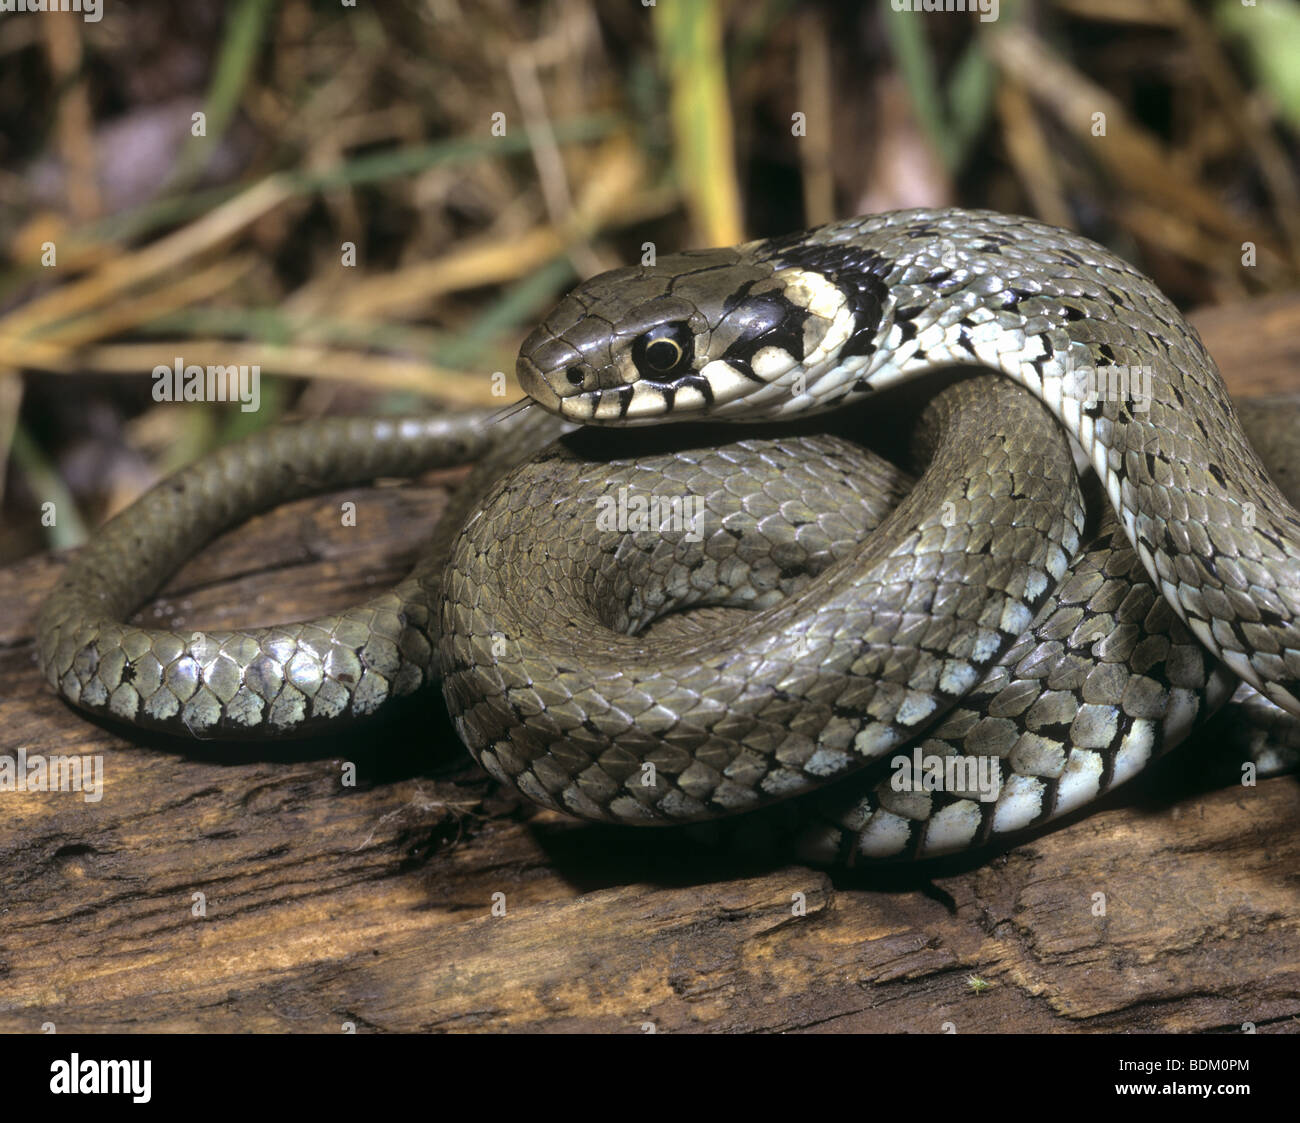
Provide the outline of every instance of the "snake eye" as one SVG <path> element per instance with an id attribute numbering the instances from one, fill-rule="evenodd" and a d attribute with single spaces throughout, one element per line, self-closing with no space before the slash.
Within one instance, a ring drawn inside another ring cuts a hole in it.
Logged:
<path id="1" fill-rule="evenodd" d="M 693 360 L 693 333 L 685 322 L 678 322 L 658 326 L 636 339 L 632 346 L 632 358 L 638 372 L 644 378 L 654 381 L 662 381 L 690 368 Z"/>
<path id="2" fill-rule="evenodd" d="M 682 349 L 673 339 L 661 338 L 647 343 L 645 356 L 647 364 L 657 371 L 670 371 L 677 363 L 681 359 Z"/>
<path id="3" fill-rule="evenodd" d="M 581 387 L 585 381 L 585 375 L 581 368 L 575 366 L 567 369 L 565 375 L 568 382 L 575 387 Z"/>

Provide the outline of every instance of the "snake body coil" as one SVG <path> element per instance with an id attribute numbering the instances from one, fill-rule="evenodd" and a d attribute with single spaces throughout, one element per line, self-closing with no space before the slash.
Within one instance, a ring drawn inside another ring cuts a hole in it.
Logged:
<path id="1" fill-rule="evenodd" d="M 285 736 L 361 716 L 439 676 L 462 737 L 487 770 L 541 803 L 592 819 L 647 823 L 695 821 L 811 793 L 799 847 L 808 858 L 861 860 L 948 853 L 1072 810 L 1133 775 L 1225 701 L 1241 678 L 1282 710 L 1300 713 L 1300 520 L 1252 451 L 1213 363 L 1193 331 L 1148 279 L 1096 244 L 1064 231 L 994 212 L 901 211 L 726 249 L 685 253 L 591 279 L 565 298 L 523 345 L 517 374 L 538 408 L 491 426 L 484 417 L 303 423 L 256 437 L 166 480 L 106 528 L 68 569 L 40 618 L 38 652 L 50 684 L 84 710 L 196 736 Z M 480 462 L 414 573 L 394 590 L 337 617 L 245 632 L 169 634 L 123 623 L 188 553 L 252 511 L 312 490 L 474 459 Z M 917 432 L 924 474 L 914 488 L 893 468 L 837 438 L 673 433 L 656 449 L 630 433 L 614 458 L 586 432 L 550 445 L 572 425 L 642 425 L 663 420 L 775 421 L 861 402 L 916 375 L 958 365 L 1006 375 L 956 381 L 925 409 Z M 1110 510 L 1097 528 L 1087 523 L 1069 437 L 1095 469 Z"/>

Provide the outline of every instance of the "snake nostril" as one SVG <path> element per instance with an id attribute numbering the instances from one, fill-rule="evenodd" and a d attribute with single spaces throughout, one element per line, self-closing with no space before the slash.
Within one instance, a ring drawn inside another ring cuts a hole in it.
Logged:
<path id="1" fill-rule="evenodd" d="M 575 387 L 581 387 L 585 381 L 585 377 L 584 373 L 580 367 L 575 366 L 567 369 L 565 375 L 568 382 Z"/>

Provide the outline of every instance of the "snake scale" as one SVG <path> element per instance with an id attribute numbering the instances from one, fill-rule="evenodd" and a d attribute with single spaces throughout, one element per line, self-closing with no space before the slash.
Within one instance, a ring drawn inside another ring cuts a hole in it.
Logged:
<path id="1" fill-rule="evenodd" d="M 892 212 L 724 249 L 685 252 L 591 278 L 565 297 L 523 344 L 516 373 L 530 401 L 507 415 L 313 421 L 273 428 L 168 478 L 115 519 L 70 564 L 39 618 L 38 656 L 51 687 L 90 713 L 192 737 L 272 737 L 308 733 L 368 714 L 438 678 L 461 738 L 489 773 L 541 804 L 588 819 L 647 824 L 688 823 L 777 804 L 799 808 L 798 853 L 813 860 L 860 862 L 929 856 L 970 848 L 1078 808 L 1136 774 L 1241 688 L 1243 703 L 1285 722 L 1300 711 L 1300 519 L 1253 452 L 1211 357 L 1169 301 L 1141 272 L 1087 238 L 1016 216 L 953 209 Z M 335 617 L 237 632 L 159 632 L 126 621 L 190 553 L 252 512 L 313 491 L 476 460 L 413 573 L 395 588 Z M 887 417 L 891 386 L 964 367 L 920 412 L 912 444 L 920 480 L 841 436 L 770 428 L 826 411 Z M 677 426 L 631 429 L 664 421 L 769 423 L 760 426 Z M 1245 414 L 1265 432 L 1274 410 Z"/>

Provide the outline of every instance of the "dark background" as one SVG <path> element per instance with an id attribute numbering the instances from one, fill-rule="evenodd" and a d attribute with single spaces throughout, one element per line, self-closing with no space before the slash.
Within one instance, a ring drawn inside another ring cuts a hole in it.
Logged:
<path id="1" fill-rule="evenodd" d="M 514 350 L 532 322 L 579 277 L 638 258 L 646 240 L 665 251 L 778 233 L 853 214 L 919 205 L 989 206 L 1070 226 L 1113 247 L 1151 273 L 1184 309 L 1295 287 L 1300 257 L 1300 4 L 1134 0 L 1003 1 L 993 21 L 972 14 L 895 12 L 891 3 L 698 2 L 462 0 L 375 4 L 260 0 L 103 3 L 98 21 L 75 14 L 14 13 L 0 20 L 0 563 L 71 544 L 166 472 L 223 442 L 288 415 L 492 402 L 492 371 L 512 372 Z M 151 370 L 182 355 L 188 363 L 258 362 L 263 374 L 261 409 L 153 401 Z M 40 507 L 55 501 L 57 525 L 42 526 Z M 1243 242 L 1255 243 L 1256 264 L 1242 266 Z M 340 264 L 345 242 L 355 244 L 355 267 Z"/>

